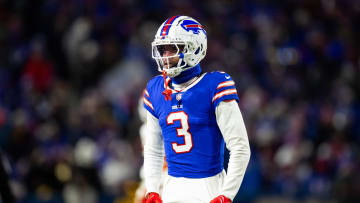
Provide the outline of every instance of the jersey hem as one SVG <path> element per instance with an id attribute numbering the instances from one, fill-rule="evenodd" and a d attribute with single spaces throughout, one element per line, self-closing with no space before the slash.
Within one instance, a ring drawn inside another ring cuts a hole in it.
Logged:
<path id="1" fill-rule="evenodd" d="M 168 175 L 179 178 L 181 177 L 188 178 L 198 179 L 202 178 L 206 178 L 214 176 L 221 172 L 224 169 L 222 168 L 219 170 L 217 170 L 211 173 L 205 172 L 207 173 L 198 173 L 194 174 L 180 173 L 168 172 Z"/>

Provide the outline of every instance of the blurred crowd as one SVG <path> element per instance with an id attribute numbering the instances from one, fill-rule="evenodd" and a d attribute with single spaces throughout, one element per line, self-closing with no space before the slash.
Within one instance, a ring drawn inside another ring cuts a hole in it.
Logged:
<path id="1" fill-rule="evenodd" d="M 204 71 L 222 70 L 228 72 L 236 82 L 242 111 L 251 145 L 252 156 L 241 188 L 234 202 L 360 202 L 360 37 L 360 1 L 354 0 L 214 0 L 208 1 L 118 0 L 0 0 L 0 148 L 9 177 L 12 190 L 19 203 L 112 203 L 131 202 L 136 188 L 140 181 L 139 170 L 142 164 L 142 147 L 139 135 L 140 120 L 138 113 L 138 103 L 147 81 L 158 73 L 156 65 L 151 58 L 151 43 L 158 27 L 168 17 L 179 14 L 192 16 L 205 26 L 208 36 L 208 52 L 201 65 Z"/>

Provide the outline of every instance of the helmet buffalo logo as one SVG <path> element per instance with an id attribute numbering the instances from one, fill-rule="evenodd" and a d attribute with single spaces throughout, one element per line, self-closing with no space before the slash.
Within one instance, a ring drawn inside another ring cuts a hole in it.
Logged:
<path id="1" fill-rule="evenodd" d="M 205 36 L 206 34 L 206 33 L 204 29 L 203 30 L 203 26 L 196 22 L 192 20 L 185 20 L 181 23 L 181 27 L 188 32 L 191 31 L 195 34 L 199 34 L 200 30 L 204 32 Z"/>

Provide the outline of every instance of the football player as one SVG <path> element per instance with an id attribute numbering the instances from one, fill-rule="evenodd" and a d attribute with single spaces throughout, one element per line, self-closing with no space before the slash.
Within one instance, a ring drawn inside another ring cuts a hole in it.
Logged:
<path id="1" fill-rule="evenodd" d="M 152 43 L 152 56 L 155 60 L 162 75 L 157 76 L 149 81 L 144 92 L 144 106 L 147 110 L 146 129 L 146 139 L 144 149 L 144 164 L 145 182 L 147 193 L 146 203 L 171 202 L 205 202 L 218 203 L 231 202 L 239 190 L 242 181 L 250 158 L 250 149 L 246 130 L 238 104 L 239 100 L 234 82 L 228 73 L 218 71 L 205 73 L 201 69 L 199 62 L 205 57 L 207 48 L 207 35 L 203 26 L 197 21 L 190 17 L 184 16 L 173 16 L 165 21 L 159 28 Z M 163 147 L 168 167 L 168 174 L 164 179 L 162 195 L 159 191 L 163 162 Z M 224 148 L 225 144 L 230 153 L 227 174 L 223 166 Z"/>

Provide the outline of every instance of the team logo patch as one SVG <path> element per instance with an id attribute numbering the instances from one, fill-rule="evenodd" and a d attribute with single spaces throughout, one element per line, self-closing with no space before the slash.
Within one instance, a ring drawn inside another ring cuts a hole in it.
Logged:
<path id="1" fill-rule="evenodd" d="M 181 23 L 181 27 L 188 32 L 191 31 L 195 34 L 199 34 L 201 30 L 202 31 L 203 31 L 206 36 L 206 31 L 204 30 L 202 25 L 201 25 L 195 21 L 191 20 L 185 20 Z"/>

